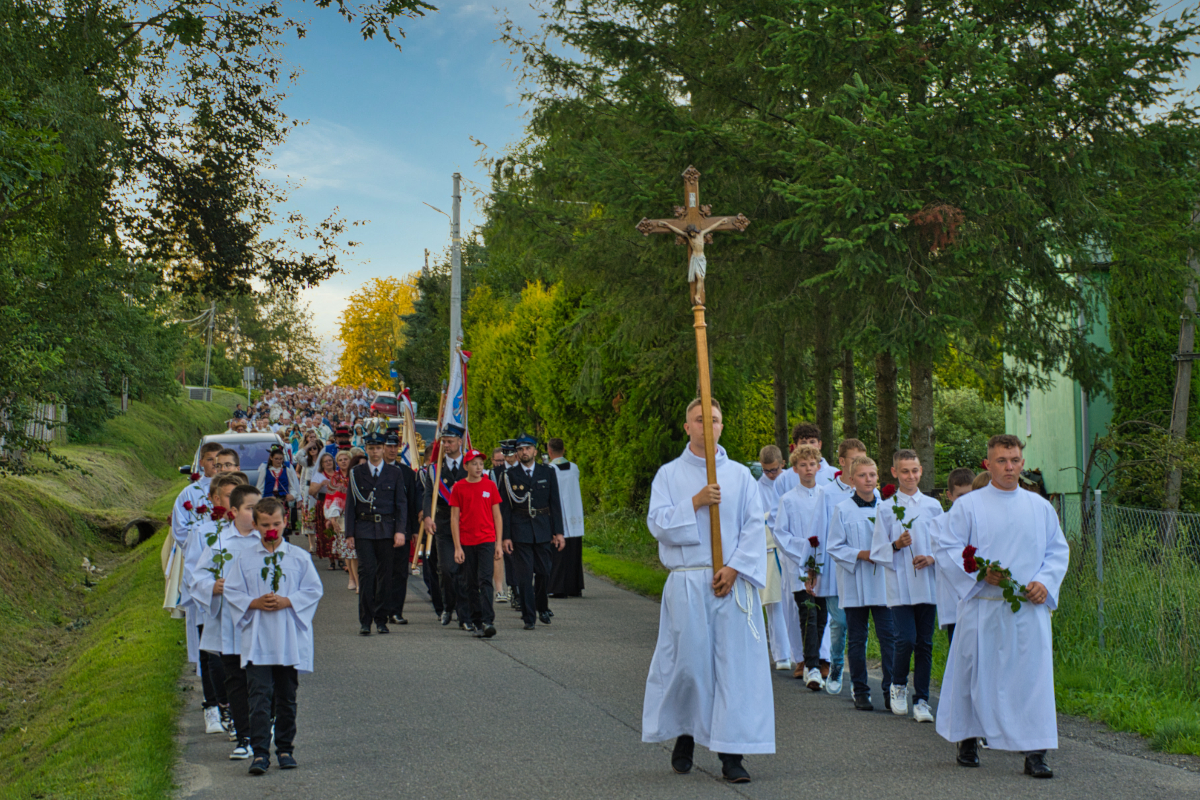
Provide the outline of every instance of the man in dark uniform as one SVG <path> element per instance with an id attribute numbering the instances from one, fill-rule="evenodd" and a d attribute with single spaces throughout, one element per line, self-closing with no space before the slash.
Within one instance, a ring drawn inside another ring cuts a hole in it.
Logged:
<path id="1" fill-rule="evenodd" d="M 504 550 L 513 555 L 512 562 L 526 630 L 535 629 L 535 613 L 544 625 L 551 623 L 547 591 L 552 562 L 552 547 L 562 551 L 565 544 L 556 470 L 552 467 L 536 462 L 537 440 L 526 434 L 518 438 L 516 452 L 518 463 L 505 473 L 501 493 L 502 497 Z"/>
<path id="2" fill-rule="evenodd" d="M 403 546 L 394 549 L 391 591 L 388 604 L 388 621 L 392 624 L 405 625 L 408 621 L 402 616 L 407 592 L 412 541 L 415 532 L 419 531 L 424 514 L 423 507 L 423 491 L 415 470 L 397 459 L 399 451 L 400 439 L 397 430 L 388 430 L 384 447 L 384 463 L 398 468 L 403 477 L 408 513 L 405 528 L 410 533 Z"/>
<path id="3" fill-rule="evenodd" d="M 427 512 L 433 491 L 436 464 L 432 463 L 433 443 L 426 445 L 423 455 L 424 463 L 417 476 L 422 492 L 422 530 L 428 529 L 429 540 L 424 545 L 427 551 L 423 555 L 421 565 L 422 577 L 439 622 L 443 612 L 442 599 L 437 562 L 433 523 Z M 413 546 L 420 546 L 423 538 L 419 536 L 417 542 Z"/>
<path id="4" fill-rule="evenodd" d="M 345 510 L 345 544 L 357 552 L 359 563 L 359 603 L 360 635 L 370 635 L 370 627 L 373 620 L 380 634 L 388 633 L 387 622 L 391 580 L 395 550 L 405 545 L 408 514 L 403 475 L 397 467 L 385 464 L 383 458 L 385 434 L 375 430 L 365 437 L 368 460 L 351 470 Z"/>
<path id="5" fill-rule="evenodd" d="M 449 496 L 454 483 L 467 477 L 467 473 L 462 464 L 461 438 L 465 430 L 460 426 L 448 422 L 441 432 L 439 457 L 442 461 L 441 468 L 441 487 L 433 486 L 437 494 L 436 514 L 431 514 L 433 495 L 425 499 L 425 517 L 434 517 L 438 573 L 442 602 L 441 622 L 443 626 L 450 624 L 452 616 L 457 613 L 460 629 L 473 631 L 462 572 L 454 557 L 455 553 L 450 523 L 451 511 Z"/>

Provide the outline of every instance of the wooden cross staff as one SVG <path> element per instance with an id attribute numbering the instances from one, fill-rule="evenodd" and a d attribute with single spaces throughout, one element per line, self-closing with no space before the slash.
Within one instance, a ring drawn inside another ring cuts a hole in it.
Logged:
<path id="1" fill-rule="evenodd" d="M 704 280 L 707 266 L 703 245 L 712 242 L 712 233 L 716 231 L 744 231 L 751 221 L 743 215 L 711 217 L 711 206 L 699 204 L 699 171 L 690 165 L 683 173 L 685 205 L 675 207 L 675 219 L 641 219 L 636 228 L 645 235 L 675 232 L 677 244 L 688 244 L 689 298 L 693 305 L 706 464 L 708 485 L 717 482 L 711 408 L 711 388 L 705 318 L 705 295 Z M 713 568 L 715 573 L 724 566 L 718 505 L 710 505 L 710 528 Z"/>

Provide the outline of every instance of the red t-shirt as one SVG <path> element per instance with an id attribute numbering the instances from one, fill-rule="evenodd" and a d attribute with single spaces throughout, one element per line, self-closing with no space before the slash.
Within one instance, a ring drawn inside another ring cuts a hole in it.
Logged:
<path id="1" fill-rule="evenodd" d="M 499 504 L 501 500 L 497 485 L 485 475 L 477 483 L 471 483 L 465 478 L 458 481 L 453 485 L 450 495 L 450 505 L 460 509 L 459 518 L 460 542 L 462 546 L 475 545 L 496 542 L 496 535 L 492 507 Z"/>

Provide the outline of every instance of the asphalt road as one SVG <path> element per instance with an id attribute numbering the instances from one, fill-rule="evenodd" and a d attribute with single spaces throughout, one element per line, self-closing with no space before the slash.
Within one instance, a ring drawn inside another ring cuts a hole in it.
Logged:
<path id="1" fill-rule="evenodd" d="M 676 776 L 669 767 L 669 745 L 642 744 L 639 736 L 644 683 L 658 628 L 658 604 L 590 576 L 584 598 L 553 601 L 554 624 L 526 632 L 508 606 L 497 609 L 498 636 L 486 642 L 438 624 L 418 579 L 411 582 L 406 626 L 368 638 L 357 635 L 356 595 L 346 590 L 344 574 L 322 571 L 327 590 L 316 617 L 316 673 L 300 677 L 296 770 L 249 777 L 248 762 L 227 760 L 232 746 L 223 735 L 204 735 L 196 679 L 184 679 L 191 691 L 180 729 L 179 797 L 234 800 L 278 797 L 371 800 L 375 798 L 567 799 L 606 798 L 803 798 L 807 800 L 1017 798 L 1200 798 L 1200 773 L 1140 757 L 1138 744 L 1114 747 L 1097 727 L 1063 718 L 1060 750 L 1049 755 L 1056 779 L 1038 782 L 1023 776 L 1021 755 L 983 750 L 980 770 L 955 767 L 953 747 L 937 736 L 932 726 L 882 713 L 855 712 L 849 697 L 811 693 L 786 673 L 776 671 L 777 754 L 745 759 L 754 782 L 737 786 L 722 782 L 717 756 L 697 747 L 697 768 L 688 776 Z"/>

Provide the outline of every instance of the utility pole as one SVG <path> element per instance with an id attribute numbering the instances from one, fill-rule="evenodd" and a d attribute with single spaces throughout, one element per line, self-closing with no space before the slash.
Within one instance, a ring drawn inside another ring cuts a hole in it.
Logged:
<path id="1" fill-rule="evenodd" d="M 452 365 L 457 357 L 456 347 L 462 335 L 461 318 L 461 247 L 460 224 L 460 174 L 456 172 L 452 175 L 453 183 L 451 226 L 451 254 L 450 335 L 450 364 Z"/>
<path id="2" fill-rule="evenodd" d="M 1197 281 L 1200 276 L 1200 260 L 1194 250 L 1189 250 L 1188 256 L 1191 273 L 1185 297 L 1185 308 L 1181 316 L 1181 328 L 1177 353 L 1174 357 L 1177 364 L 1177 374 L 1170 421 L 1170 436 L 1177 441 L 1182 441 L 1186 436 L 1189 408 L 1193 359 L 1197 357 L 1194 351 Z M 1168 476 L 1164 504 L 1169 511 L 1178 511 L 1180 499 L 1182 472 L 1180 466 L 1174 466 Z M 1167 544 L 1174 544 L 1176 526 L 1172 515 L 1166 534 Z M 1192 212 L 1192 225 L 1200 223 L 1200 206 Z"/>
<path id="3" fill-rule="evenodd" d="M 210 375 L 211 356 L 213 339 L 213 331 L 215 319 L 215 299 L 211 305 L 208 313 L 209 319 L 209 325 L 207 337 L 206 363 L 205 368 L 204 385 L 206 400 L 210 399 L 208 391 Z"/>

